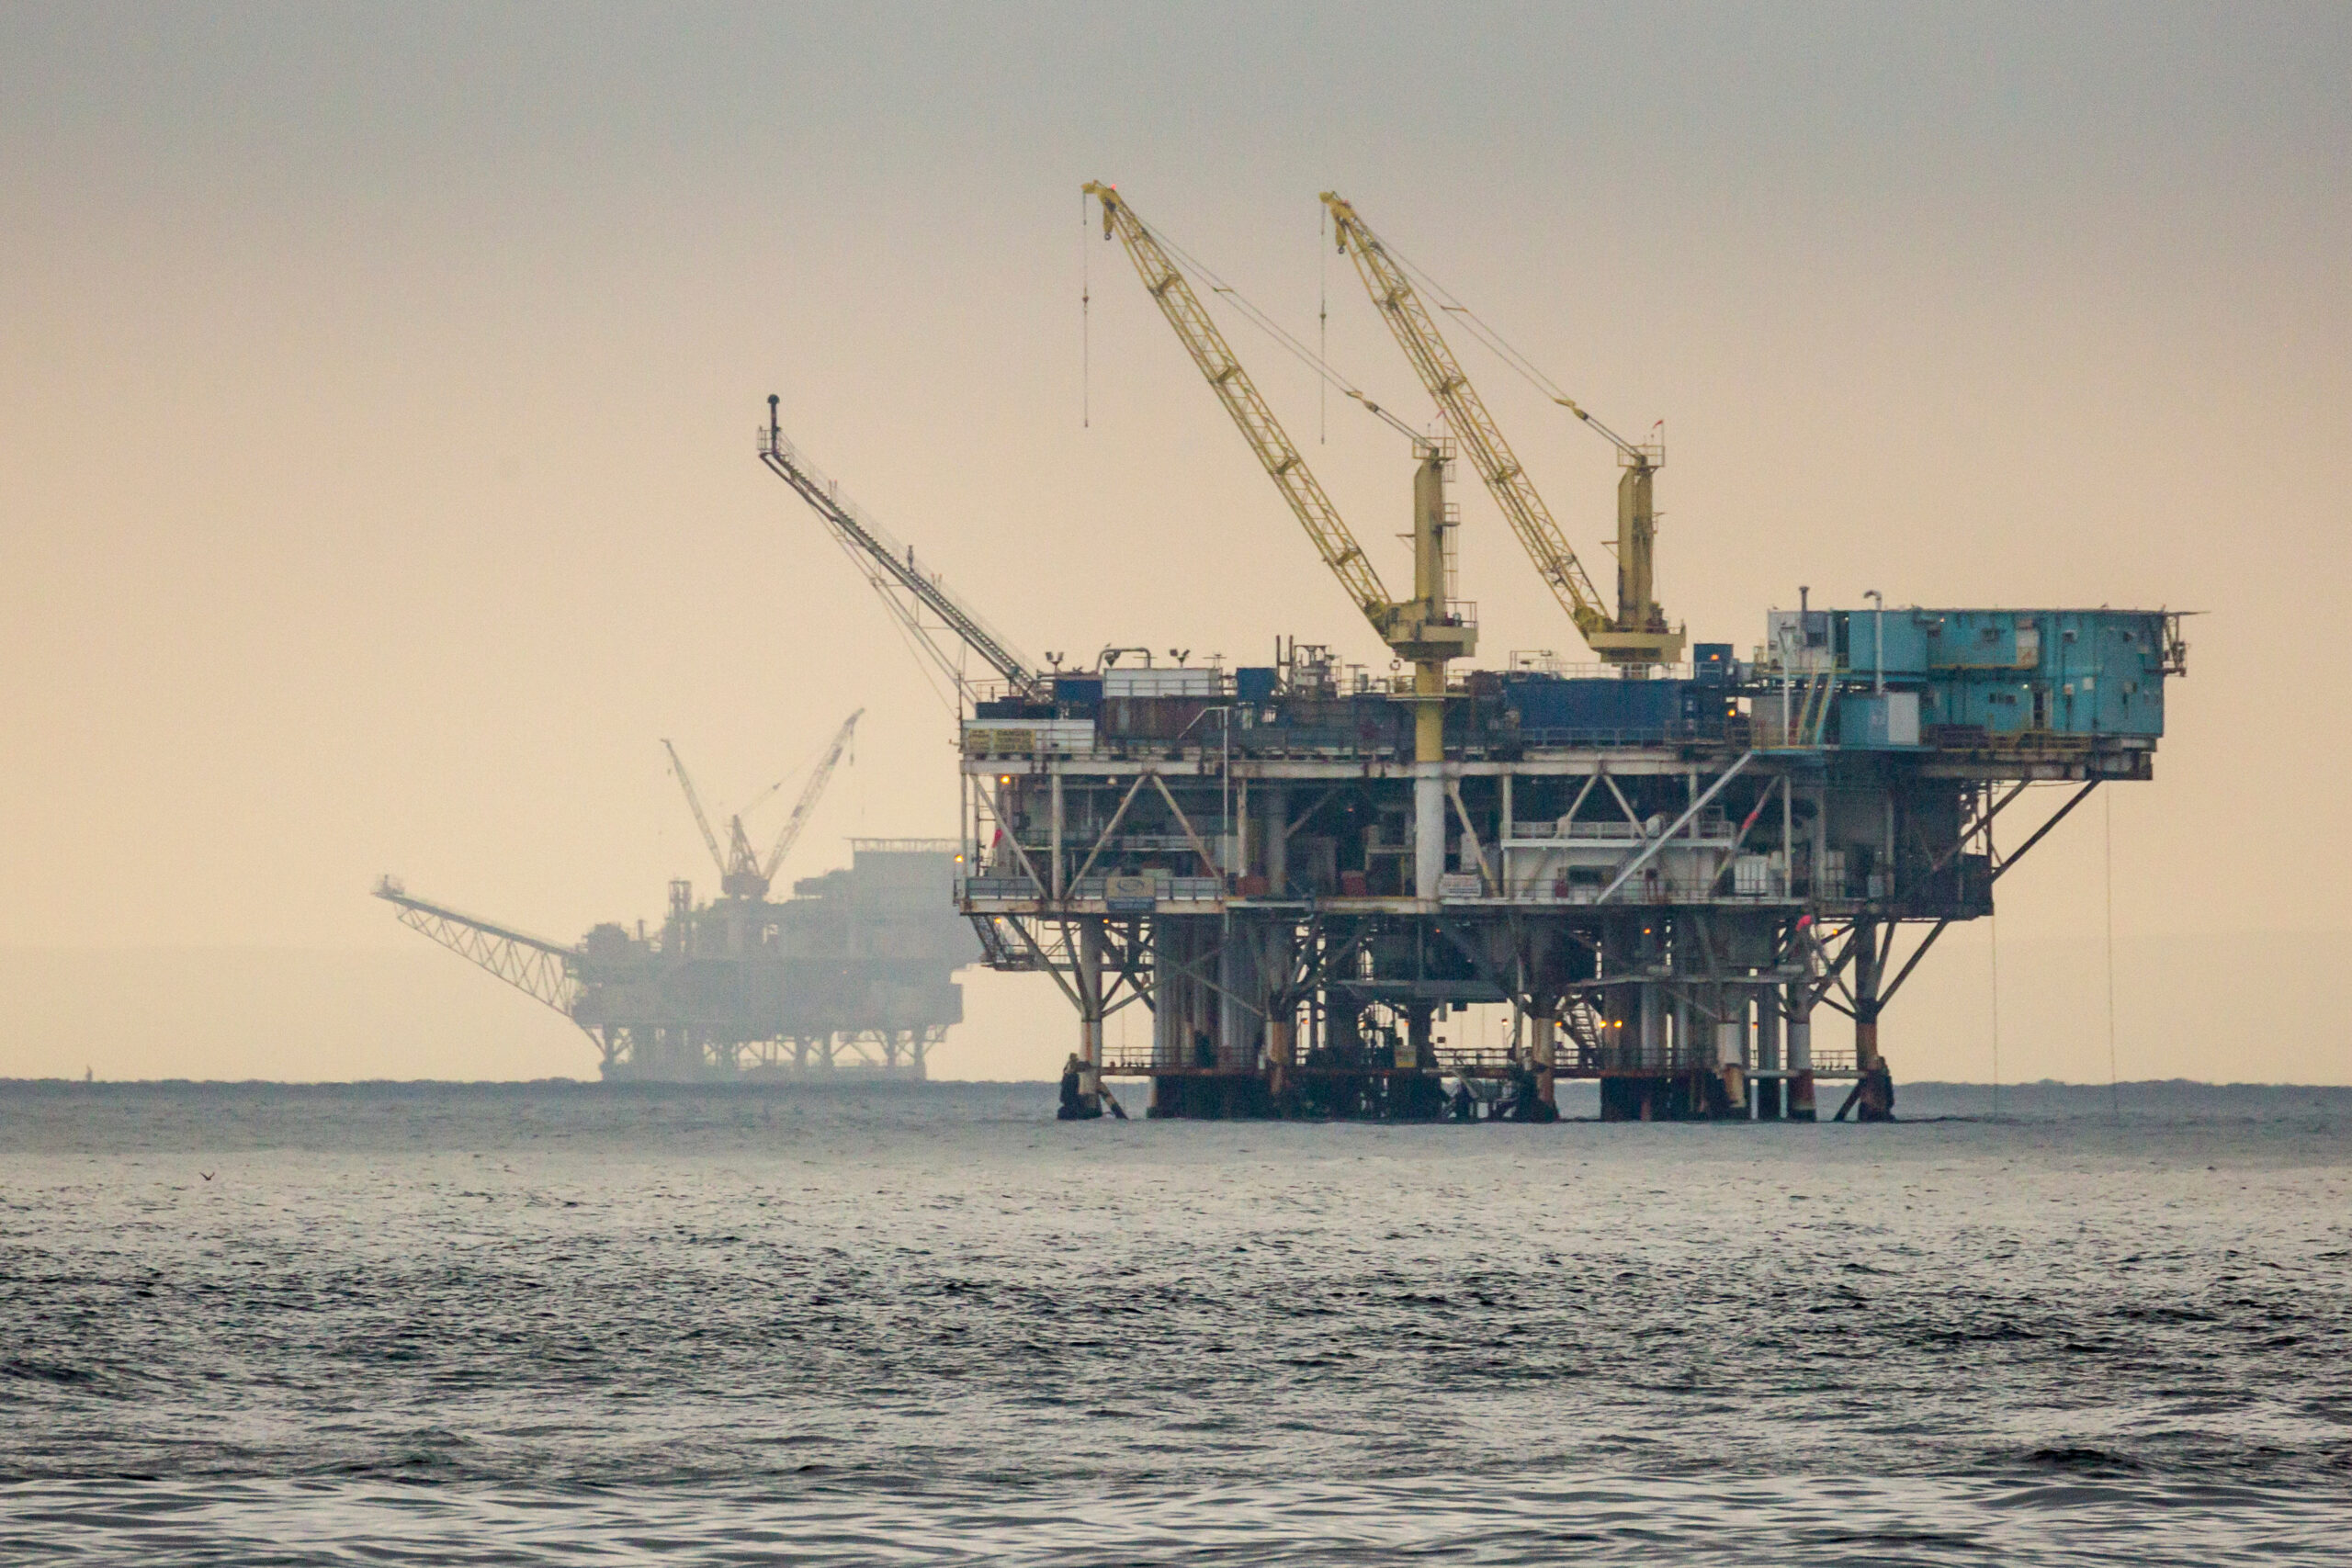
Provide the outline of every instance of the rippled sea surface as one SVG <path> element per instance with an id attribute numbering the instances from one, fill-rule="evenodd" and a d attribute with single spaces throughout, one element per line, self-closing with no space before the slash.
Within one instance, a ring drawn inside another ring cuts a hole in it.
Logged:
<path id="1" fill-rule="evenodd" d="M 1104 1562 L 2344 1563 L 2352 1548 L 2352 1092 L 2135 1093 L 2116 1120 L 2105 1091 L 2013 1096 L 2008 1117 L 1879 1126 L 1367 1126 L 1053 1122 L 1050 1086 L 939 1086 L 919 1091 L 0 1087 L 0 1560 L 161 1563 Z M 1906 1113 L 1980 1110 L 1962 1091 L 1906 1090 Z"/>

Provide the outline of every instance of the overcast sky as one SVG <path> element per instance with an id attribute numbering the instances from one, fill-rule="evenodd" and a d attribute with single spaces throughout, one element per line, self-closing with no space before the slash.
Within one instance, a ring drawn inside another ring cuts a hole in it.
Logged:
<path id="1" fill-rule="evenodd" d="M 2352 849 L 2339 705 L 2352 450 L 2352 13 L 2341 6 L 103 6 L 0 9 L 0 943 L 17 949 L 293 948 L 394 952 L 420 942 L 364 894 L 375 875 L 559 936 L 659 910 L 667 877 L 709 874 L 658 746 L 673 738 L 717 804 L 749 799 L 866 706 L 857 751 L 794 862 L 803 875 L 840 860 L 846 836 L 953 830 L 952 729 L 865 588 L 752 449 L 771 390 L 796 441 L 1033 652 L 1142 643 L 1259 660 L 1279 632 L 1381 657 L 1078 196 L 1097 177 L 1302 333 L 1328 298 L 1331 357 L 1384 402 L 1428 412 L 1345 265 L 1320 246 L 1317 192 L 1329 186 L 1620 429 L 1666 422 L 1660 596 L 1697 637 L 1754 644 L 1770 604 L 1859 603 L 2171 605 L 2200 609 L 2154 784 L 2112 790 L 2115 909 L 2137 1062 L 2222 1077 L 2351 1077 L 2343 1009 L 2324 979 L 2146 957 L 2344 938 Z M 1410 462 L 1393 435 L 1316 389 L 1261 337 L 1234 336 L 1340 506 L 1401 581 Z M 2004 881 L 2001 938 L 2103 962 L 2104 822 L 2090 813 Z M 1608 448 L 1496 372 L 1484 388 L 1556 513 L 1597 560 L 1613 513 Z M 1574 640 L 1485 498 L 1464 485 L 1464 593 L 1481 603 L 1486 657 Z M 1033 977 L 984 983 L 988 1070 L 1046 1072 L 1068 1047 L 1062 1004 Z M 1943 1011 L 1887 1022 L 1899 1071 L 1964 1077 L 1977 1025 L 1955 1013 L 1984 932 L 1946 943 Z M 2011 1026 L 2072 1077 L 2103 985 L 2083 973 Z M 190 1076 L 250 1070 L 233 1027 L 190 1019 L 175 1057 Z M 72 1007 L 0 1048 L 0 1072 L 50 1071 Z M 587 1071 L 553 1018 L 496 1071 Z M 2167 1021 L 2191 1002 L 2249 1022 L 2242 1038 L 2178 1040 Z"/>

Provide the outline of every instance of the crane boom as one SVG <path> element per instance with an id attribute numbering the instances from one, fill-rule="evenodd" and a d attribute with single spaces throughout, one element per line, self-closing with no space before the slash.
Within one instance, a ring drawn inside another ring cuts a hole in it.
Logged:
<path id="1" fill-rule="evenodd" d="M 1440 332 L 1435 321 L 1402 267 L 1346 200 L 1329 190 L 1320 197 L 1333 218 L 1338 248 L 1351 257 L 1362 282 L 1427 390 L 1436 402 L 1539 573 L 1588 643 L 1607 661 L 1633 664 L 1671 662 L 1679 657 L 1683 636 L 1668 629 L 1663 611 L 1650 600 L 1650 475 L 1656 465 L 1648 453 L 1625 442 L 1570 401 L 1566 406 L 1613 442 L 1631 466 L 1621 491 L 1619 611 L 1609 614 L 1565 535 Z"/>
<path id="2" fill-rule="evenodd" d="M 1155 237 L 1114 187 L 1091 181 L 1082 189 L 1101 201 L 1105 238 L 1116 235 L 1166 319 L 1307 533 L 1318 553 L 1384 640 L 1393 640 L 1398 610 L 1358 543 L 1184 277 Z"/>
<path id="3" fill-rule="evenodd" d="M 764 882 L 771 882 L 800 834 L 850 742 L 865 709 L 859 709 L 847 717 L 833 739 L 831 748 L 810 776 L 760 872 Z"/>
<path id="4" fill-rule="evenodd" d="M 902 545 L 812 466 L 781 434 L 777 412 L 780 399 L 770 396 L 770 423 L 762 434 L 760 455 L 764 465 L 791 486 L 820 516 L 843 548 L 861 568 L 903 628 L 943 671 L 967 704 L 976 696 L 960 660 L 952 656 L 921 618 L 927 610 L 956 638 L 1012 686 L 1023 692 L 1036 688 L 1041 678 L 1013 646 L 933 575 L 918 567 L 912 547 Z"/>
<path id="5" fill-rule="evenodd" d="M 671 760 L 674 773 L 680 783 L 695 822 L 716 866 L 723 877 L 729 869 L 727 861 L 685 766 L 671 741 L 665 739 L 662 741 Z"/>
<path id="6" fill-rule="evenodd" d="M 571 1019 L 579 993 L 574 969 L 579 950 L 472 917 L 442 906 L 411 897 L 397 880 L 388 875 L 380 878 L 373 895 L 397 907 L 399 921 L 465 958 L 537 1000 Z"/>
<path id="7" fill-rule="evenodd" d="M 1541 574 L 1582 632 L 1609 630 L 1610 617 L 1572 548 L 1452 353 L 1409 280 L 1345 201 L 1329 191 L 1322 197 L 1333 216 L 1340 250 L 1351 255 L 1368 291 L 1428 391 L 1437 402 Z"/>
<path id="8" fill-rule="evenodd" d="M 1091 181 L 1082 188 L 1102 205 L 1105 240 L 1116 233 L 1151 296 L 1319 551 L 1386 646 L 1414 667 L 1409 699 L 1414 712 L 1414 897 L 1433 907 L 1444 863 L 1443 798 L 1440 775 L 1444 762 L 1443 708 L 1448 694 L 1447 662 L 1475 651 L 1476 619 L 1448 599 L 1445 530 L 1450 525 L 1443 496 L 1446 453 L 1434 442 L 1414 435 L 1416 465 L 1413 491 L 1414 594 L 1404 602 L 1392 600 L 1364 554 L 1165 248 L 1114 187 Z"/>

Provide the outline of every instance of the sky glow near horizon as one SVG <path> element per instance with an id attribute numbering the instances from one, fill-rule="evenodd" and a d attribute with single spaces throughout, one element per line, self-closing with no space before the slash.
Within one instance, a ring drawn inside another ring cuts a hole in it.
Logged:
<path id="1" fill-rule="evenodd" d="M 1316 192 L 1331 187 L 1616 428 L 1666 422 L 1660 597 L 1697 637 L 1752 646 L 1769 604 L 1830 603 L 2173 605 L 2199 609 L 2154 784 L 2111 792 L 2126 1076 L 2352 1079 L 2342 1011 L 2322 973 L 2254 974 L 2267 943 L 2319 953 L 2346 934 L 2345 728 L 2332 716 L 2352 479 L 2352 21 L 2341 7 L 1490 6 L 1439 28 L 1423 7 L 469 7 L 17 6 L 1 14 L 0 583 L 5 583 L 0 947 L 107 951 L 224 945 L 399 952 L 413 942 L 365 892 L 388 869 L 420 892 L 556 935 L 658 912 L 669 876 L 713 881 L 657 744 L 674 738 L 713 804 L 748 800 L 865 705 L 856 751 L 786 874 L 837 862 L 848 836 L 952 832 L 956 773 L 944 714 L 864 586 L 752 451 L 771 390 L 796 443 L 1027 649 L 1147 643 L 1255 661 L 1284 633 L 1384 661 L 1078 197 L 1101 177 L 1303 337 L 1328 303 L 1331 358 L 1385 406 L 1429 413 L 1345 261 L 1324 249 Z M 2104 1077 L 2103 835 L 2086 811 L 2004 882 L 2000 938 L 2054 976 L 2002 1030 L 2065 1077 Z M 1233 342 L 1386 575 L 1400 578 L 1409 462 L 1396 439 L 1228 317 Z M 1600 569 L 1614 472 L 1606 444 L 1459 344 L 1553 510 Z M 1887 1027 L 1911 1077 L 1977 1077 L 1985 932 L 1948 937 Z M 1480 604 L 1487 661 L 1575 641 L 1487 501 L 1464 475 L 1464 593 Z M 962 1062 L 978 1077 L 1043 1073 L 1067 1050 L 1068 1018 L 1044 982 L 978 976 Z M 0 1073 L 74 1072 L 107 1047 L 60 991 L 0 1053 Z M 259 1058 L 222 998 L 203 1022 L 120 1060 L 237 1077 Z M 561 1021 L 519 1013 L 514 1039 L 460 1054 L 503 1077 L 590 1069 Z M 492 985 L 447 957 L 452 988 Z"/>

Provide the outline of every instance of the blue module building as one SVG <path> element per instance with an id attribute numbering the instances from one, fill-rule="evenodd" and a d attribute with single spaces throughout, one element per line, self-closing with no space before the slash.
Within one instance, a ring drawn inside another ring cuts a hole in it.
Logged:
<path id="1" fill-rule="evenodd" d="M 2160 612 L 2100 609 L 1910 609 L 1811 611 L 1826 622 L 1827 651 L 1844 682 L 1866 677 L 1890 694 L 1916 694 L 1920 734 L 1906 742 L 1945 744 L 2012 739 L 2027 735 L 2159 738 L 2164 732 L 2164 674 L 2179 662 L 2177 616 Z M 1872 709 L 1849 696 L 1840 706 L 1841 742 L 1849 745 L 1886 745 L 1883 725 L 1871 731 Z M 1775 616 L 1775 643 L 1798 641 L 1804 631 L 1801 612 Z"/>

